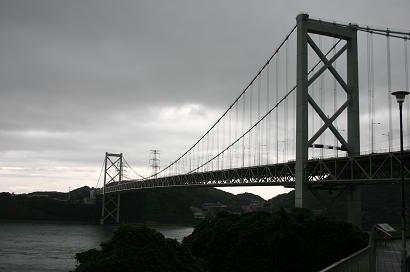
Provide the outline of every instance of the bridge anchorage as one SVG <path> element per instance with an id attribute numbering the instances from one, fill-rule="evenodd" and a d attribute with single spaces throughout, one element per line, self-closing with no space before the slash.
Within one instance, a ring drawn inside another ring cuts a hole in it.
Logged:
<path id="1" fill-rule="evenodd" d="M 400 167 L 399 152 L 393 150 L 393 127 L 389 105 L 389 139 L 388 152 L 376 153 L 374 149 L 375 130 L 374 109 L 374 88 L 372 84 L 373 62 L 372 35 L 386 36 L 388 45 L 391 38 L 404 40 L 406 46 L 410 33 L 370 28 L 352 24 L 341 24 L 312 19 L 306 14 L 299 14 L 296 19 L 297 23 L 252 80 L 216 122 L 184 153 L 170 164 L 150 177 L 141 177 L 129 178 L 123 168 L 129 166 L 122 154 L 106 153 L 104 164 L 104 186 L 96 192 L 102 196 L 101 223 L 120 223 L 120 193 L 144 189 L 166 187 L 192 187 L 259 186 L 283 186 L 295 189 L 295 207 L 314 209 L 329 209 L 336 204 L 344 207 L 347 220 L 357 225 L 361 225 L 361 189 L 363 185 L 400 182 Z M 359 79 L 358 32 L 366 32 L 368 41 L 368 71 L 369 113 L 366 118 L 359 114 Z M 288 87 L 292 74 L 288 73 L 290 40 L 296 35 L 295 54 L 296 72 L 293 89 Z M 360 120 L 364 118 L 369 122 L 369 150 L 361 150 Z M 410 149 L 404 152 L 404 168 L 406 180 L 410 182 Z M 323 80 L 325 72 L 334 82 L 333 93 L 325 90 Z M 333 96 L 333 106 L 329 114 L 329 101 L 323 102 L 324 94 Z M 332 46 L 327 51 L 321 43 L 322 39 L 331 39 Z M 388 91 L 391 91 L 390 68 L 388 68 Z M 320 87 L 320 98 L 315 91 L 317 80 Z M 408 142 L 410 146 L 410 122 L 408 122 Z M 406 70 L 406 88 L 408 88 L 408 68 Z M 407 66 L 407 46 L 404 58 Z M 388 50 L 387 59 L 390 66 L 390 54 Z M 283 69 L 280 64 L 281 59 L 285 61 Z M 262 90 L 266 91 L 266 99 L 262 95 Z M 386 91 L 386 98 L 392 96 Z M 318 158 L 315 150 L 321 152 Z"/>

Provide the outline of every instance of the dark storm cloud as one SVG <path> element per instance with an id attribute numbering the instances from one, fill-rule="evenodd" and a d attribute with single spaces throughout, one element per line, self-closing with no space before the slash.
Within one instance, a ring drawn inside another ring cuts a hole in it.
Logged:
<path id="1" fill-rule="evenodd" d="M 0 0 L 0 163 L 4 166 L 16 166 L 35 169 L 49 164 L 87 166 L 97 169 L 105 151 L 128 153 L 134 164 L 144 168 L 147 163 L 149 149 L 158 148 L 163 152 L 162 163 L 168 162 L 184 151 L 240 92 L 295 23 L 295 16 L 302 11 L 310 12 L 312 16 L 341 21 L 350 21 L 375 25 L 391 25 L 405 29 L 410 25 L 408 16 L 409 6 L 408 1 L 321 1 L 117 1 L 96 0 L 76 1 L 49 0 Z M 18 188 L 34 188 L 29 177 L 23 178 L 30 170 L 19 171 Z M 65 171 L 58 180 L 60 185 L 50 185 L 52 189 L 70 181 Z M 11 188 L 10 181 L 7 186 L 0 184 L 0 191 Z M 14 176 L 7 173 L 7 180 Z M 45 182 L 53 181 L 45 177 Z"/>

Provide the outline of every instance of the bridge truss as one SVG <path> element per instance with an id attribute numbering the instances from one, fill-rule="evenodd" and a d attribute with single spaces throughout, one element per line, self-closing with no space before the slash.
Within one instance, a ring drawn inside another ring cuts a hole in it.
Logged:
<path id="1" fill-rule="evenodd" d="M 282 186 L 295 188 L 295 161 L 286 163 L 230 169 L 226 169 L 215 171 L 193 173 L 182 175 L 169 176 L 151 179 L 133 180 L 127 180 L 112 182 L 97 192 L 100 194 L 109 194 L 126 192 L 143 189 L 156 188 L 183 187 L 222 187 L 245 186 Z M 366 185 L 384 183 L 396 183 L 400 182 L 400 161 L 398 152 L 393 152 L 389 153 L 377 153 L 352 157 L 346 157 L 322 159 L 309 160 L 305 172 L 307 178 L 306 183 L 311 187 L 327 189 L 339 185 Z M 410 150 L 404 151 L 404 167 L 406 180 L 410 182 Z"/>

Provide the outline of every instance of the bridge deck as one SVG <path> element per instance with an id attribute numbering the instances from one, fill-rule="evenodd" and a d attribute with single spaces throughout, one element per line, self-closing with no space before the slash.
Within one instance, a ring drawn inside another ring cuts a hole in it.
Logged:
<path id="1" fill-rule="evenodd" d="M 401 240 L 392 240 L 385 243 L 379 242 L 376 247 L 376 271 L 381 272 L 401 272 Z M 407 238 L 407 245 L 410 240 Z"/>
<path id="2" fill-rule="evenodd" d="M 228 169 L 162 177 L 153 179 L 137 180 L 127 180 L 120 183 L 111 183 L 105 187 L 105 193 L 111 193 L 138 190 L 141 189 L 165 187 L 204 187 L 249 186 L 277 186 L 294 187 L 295 171 L 295 160 L 290 162 L 270 165 L 253 166 L 249 167 Z M 377 153 L 352 157 L 346 157 L 322 159 L 315 159 L 309 160 L 306 170 L 307 182 L 313 186 L 333 186 L 349 184 L 395 183 L 400 181 L 400 156 L 399 152 L 393 152 L 389 153 Z M 410 150 L 404 152 L 404 162 L 406 181 L 410 180 Z"/>

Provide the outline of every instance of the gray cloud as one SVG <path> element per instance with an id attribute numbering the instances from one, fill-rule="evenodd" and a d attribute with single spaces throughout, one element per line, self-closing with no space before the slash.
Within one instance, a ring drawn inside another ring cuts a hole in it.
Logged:
<path id="1" fill-rule="evenodd" d="M 246 1 L 105 1 L 97 0 L 76 1 L 48 0 L 3 0 L 0 4 L 0 167 L 23 167 L 25 170 L 0 171 L 0 190 L 58 189 L 85 183 L 93 185 L 98 177 L 99 166 L 105 151 L 125 152 L 131 163 L 142 170 L 148 163 L 149 149 L 157 148 L 162 150 L 162 164 L 168 162 L 184 151 L 216 118 L 243 88 L 295 23 L 295 16 L 302 11 L 310 12 L 313 17 L 374 25 L 387 25 L 405 29 L 410 25 L 408 14 L 410 4 L 406 0 L 384 1 Z M 69 172 L 87 166 L 90 174 L 77 177 L 74 182 Z M 56 173 L 54 167 L 70 167 L 59 173 L 56 182 L 46 173 Z M 35 179 L 31 175 L 39 168 L 44 169 Z"/>

